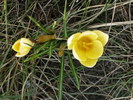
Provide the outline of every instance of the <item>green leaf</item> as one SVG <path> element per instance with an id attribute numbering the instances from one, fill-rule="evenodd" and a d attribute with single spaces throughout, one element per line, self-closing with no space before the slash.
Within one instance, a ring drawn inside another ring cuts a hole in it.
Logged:
<path id="1" fill-rule="evenodd" d="M 77 72 L 74 65 L 71 57 L 69 53 L 68 54 L 68 58 L 70 63 L 70 67 L 73 75 L 78 89 L 80 88 L 80 84 L 79 79 L 77 73 Z"/>
<path id="2" fill-rule="evenodd" d="M 11 48 L 9 47 L 5 53 L 5 55 L 1 62 L 0 63 L 0 68 L 1 68 L 4 62 L 5 62 L 8 55 Z"/>
<path id="3" fill-rule="evenodd" d="M 56 24 L 57 24 L 57 21 L 53 21 L 55 22 L 52 24 L 52 31 L 54 32 Z"/>
<path id="4" fill-rule="evenodd" d="M 62 100 L 62 94 L 63 82 L 64 70 L 64 54 L 61 58 L 60 73 L 59 80 L 59 87 L 58 85 L 59 90 L 58 95 L 58 100 Z"/>
<path id="5" fill-rule="evenodd" d="M 47 53 L 47 51 L 43 51 L 45 52 L 42 52 L 38 54 L 33 55 L 33 56 L 28 58 L 23 61 L 25 62 L 29 62 L 27 61 L 33 60 Z"/>
<path id="6" fill-rule="evenodd" d="M 60 71 L 59 84 L 59 89 L 58 96 L 58 100 L 62 100 L 62 93 L 63 83 L 64 69 L 64 54 L 61 58 L 61 64 L 60 68 L 61 66 Z M 67 0 L 65 0 L 65 5 L 63 17 L 63 26 L 64 30 L 65 38 L 67 38 L 67 31 L 66 24 L 67 16 L 66 12 Z"/>
<path id="7" fill-rule="evenodd" d="M 67 15 L 66 10 L 67 4 L 67 0 L 65 0 L 65 5 L 63 17 L 63 25 L 65 38 L 67 38 L 67 25 L 66 27 L 67 21 Z"/>
<path id="8" fill-rule="evenodd" d="M 51 32 L 46 29 L 40 24 L 38 23 L 40 22 L 38 22 L 33 18 L 30 16 L 29 15 L 30 20 L 32 20 L 42 31 L 46 33 L 50 33 L 51 35 Z"/>

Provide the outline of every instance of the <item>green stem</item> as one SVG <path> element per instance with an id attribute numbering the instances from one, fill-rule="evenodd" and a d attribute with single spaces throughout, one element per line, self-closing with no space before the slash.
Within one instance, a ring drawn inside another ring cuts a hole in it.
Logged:
<path id="1" fill-rule="evenodd" d="M 63 82 L 64 69 L 64 54 L 61 58 L 61 62 L 60 71 L 59 84 L 59 89 L 58 96 L 58 100 L 62 100 L 62 94 Z"/>

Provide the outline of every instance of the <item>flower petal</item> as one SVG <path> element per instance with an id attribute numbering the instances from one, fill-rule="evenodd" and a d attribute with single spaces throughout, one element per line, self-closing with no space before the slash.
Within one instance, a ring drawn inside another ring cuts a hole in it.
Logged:
<path id="1" fill-rule="evenodd" d="M 88 59 L 85 61 L 80 61 L 81 64 L 87 67 L 91 67 L 95 66 L 98 60 L 99 59 Z"/>
<path id="2" fill-rule="evenodd" d="M 78 47 L 77 42 L 73 47 L 72 51 L 75 58 L 81 61 L 83 61 L 87 60 L 87 56 L 85 54 L 86 50 L 85 52 L 85 49 L 82 49 Z"/>
<path id="3" fill-rule="evenodd" d="M 30 50 L 34 44 L 32 41 L 26 38 L 22 38 L 21 37 L 19 50 L 18 53 L 14 56 L 18 57 L 22 57 L 28 54 Z"/>
<path id="4" fill-rule="evenodd" d="M 21 44 L 19 53 L 22 55 L 28 54 L 31 48 L 32 47 L 24 46 L 26 45 L 22 45 Z"/>
<path id="5" fill-rule="evenodd" d="M 18 52 L 18 54 L 17 52 L 15 56 L 18 57 L 22 57 L 28 54 L 30 52 L 26 52 L 22 54 Z"/>
<path id="6" fill-rule="evenodd" d="M 86 32 L 81 32 L 83 33 L 79 36 L 79 40 L 85 40 L 83 41 L 89 40 L 93 40 L 97 39 L 98 35 L 97 37 L 97 34 L 90 31 L 84 31 Z"/>
<path id="7" fill-rule="evenodd" d="M 72 49 L 74 44 L 77 42 L 78 38 L 81 34 L 82 33 L 77 33 L 72 35 L 68 38 L 67 43 L 68 49 L 72 50 L 70 49 Z"/>
<path id="8" fill-rule="evenodd" d="M 108 34 L 107 34 L 103 32 L 98 30 L 96 30 L 92 31 L 98 35 L 98 38 L 96 38 L 100 41 L 102 41 L 100 42 L 104 45 L 103 46 L 107 44 L 105 43 L 107 43 L 109 38 Z"/>
<path id="9" fill-rule="evenodd" d="M 90 47 L 86 52 L 86 56 L 91 59 L 95 59 L 100 57 L 103 53 L 103 47 L 102 43 L 98 40 L 94 40 L 93 42 L 92 40 L 92 45 Z"/>
<path id="10" fill-rule="evenodd" d="M 20 39 L 18 40 L 13 44 L 12 49 L 17 52 L 19 51 L 20 43 Z"/>
<path id="11" fill-rule="evenodd" d="M 32 47 L 34 44 L 32 41 L 26 38 L 21 38 L 20 43 L 20 45 L 24 45 L 28 47 Z"/>

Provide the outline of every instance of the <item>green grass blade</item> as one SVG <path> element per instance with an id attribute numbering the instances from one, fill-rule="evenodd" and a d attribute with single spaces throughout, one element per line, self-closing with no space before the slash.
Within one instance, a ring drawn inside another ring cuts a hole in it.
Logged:
<path id="1" fill-rule="evenodd" d="M 40 46 L 36 48 L 35 49 L 35 54 L 39 53 L 39 52 L 49 46 L 50 42 L 48 41 L 46 42 Z"/>
<path id="2" fill-rule="evenodd" d="M 60 71 L 59 84 L 59 89 L 58 96 L 58 100 L 62 100 L 62 93 L 63 83 L 64 69 L 64 54 L 61 58 L 61 64 L 60 68 L 61 66 Z M 65 0 L 65 4 L 63 18 L 63 23 L 64 33 L 64 37 L 67 38 L 67 31 L 66 24 L 67 16 L 66 12 L 67 0 Z"/>
<path id="3" fill-rule="evenodd" d="M 57 21 L 54 21 L 53 25 L 52 23 L 52 32 L 56 31 L 55 30 L 55 27 L 57 23 Z"/>
<path id="4" fill-rule="evenodd" d="M 37 1 L 33 1 L 29 6 L 28 8 L 27 5 L 25 5 L 27 8 L 24 13 L 22 13 L 21 17 L 17 18 L 20 20 L 22 20 L 26 15 L 27 17 L 27 13 L 32 9 L 33 9 L 33 8 L 37 3 Z"/>
<path id="5" fill-rule="evenodd" d="M 66 26 L 67 22 L 67 16 L 66 12 L 67 0 L 65 0 L 65 5 L 63 17 L 63 25 L 65 38 L 67 38 L 67 30 Z"/>
<path id="6" fill-rule="evenodd" d="M 46 29 L 33 18 L 30 16 L 29 15 L 30 20 L 32 20 L 43 32 L 48 33 L 52 33 Z"/>
<path id="7" fill-rule="evenodd" d="M 7 15 L 7 0 L 4 0 L 4 13 L 6 26 L 6 43 L 8 43 L 8 35 L 7 37 L 8 33 L 8 29 L 7 26 L 8 22 Z"/>
<path id="8" fill-rule="evenodd" d="M 54 42 L 53 40 L 50 44 L 49 51 L 49 57 L 53 56 L 52 55 L 53 50 L 52 47 Z"/>
<path id="9" fill-rule="evenodd" d="M 71 57 L 69 53 L 68 54 L 68 58 L 70 63 L 70 67 L 73 75 L 78 89 L 80 88 L 80 83 L 78 77 L 77 72 L 74 65 Z"/>
<path id="10" fill-rule="evenodd" d="M 0 63 L 0 68 L 1 68 L 4 62 L 5 62 L 10 50 L 10 49 L 9 47 L 5 53 L 5 55 L 3 59 Z"/>
<path id="11" fill-rule="evenodd" d="M 64 69 L 64 54 L 61 58 L 60 73 L 59 82 L 59 88 L 58 86 L 59 90 L 58 95 L 58 100 L 62 100 L 62 94 L 63 82 Z"/>
<path id="12" fill-rule="evenodd" d="M 45 52 L 42 52 L 38 54 L 33 55 L 33 56 L 28 58 L 23 61 L 25 62 L 29 62 L 27 61 L 33 60 L 47 53 L 47 51 L 43 51 Z"/>

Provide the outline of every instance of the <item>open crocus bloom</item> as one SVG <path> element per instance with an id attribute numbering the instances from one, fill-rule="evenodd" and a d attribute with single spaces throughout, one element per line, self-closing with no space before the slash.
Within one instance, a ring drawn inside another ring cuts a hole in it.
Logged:
<path id="1" fill-rule="evenodd" d="M 77 33 L 70 36 L 67 41 L 67 45 L 69 50 L 72 50 L 72 52 L 75 58 L 80 61 L 81 64 L 87 67 L 91 67 L 95 66 L 95 65 L 98 60 L 98 58 L 102 56 L 104 50 L 103 46 L 104 47 L 108 40 L 109 36 L 103 32 L 98 30 L 93 30 L 95 31 L 86 31 L 81 33 Z"/>
<path id="2" fill-rule="evenodd" d="M 34 44 L 32 41 L 26 38 L 22 38 L 18 40 L 13 44 L 12 49 L 17 52 L 15 56 L 18 57 L 22 57 L 28 54 L 30 50 Z"/>

